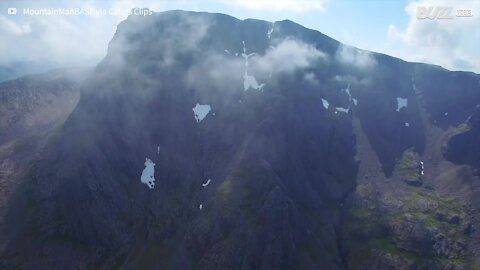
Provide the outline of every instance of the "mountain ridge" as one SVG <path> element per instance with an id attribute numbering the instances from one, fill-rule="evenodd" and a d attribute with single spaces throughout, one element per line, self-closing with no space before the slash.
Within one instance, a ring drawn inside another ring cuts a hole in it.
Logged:
<path id="1" fill-rule="evenodd" d="M 79 103 L 63 125 L 57 138 L 45 149 L 26 183 L 32 194 L 29 205 L 11 209 L 24 212 L 27 222 L 18 235 L 13 235 L 2 253 L 0 265 L 7 267 L 21 266 L 27 269 L 70 268 L 129 269 L 181 268 L 222 269 L 365 269 L 370 261 L 375 261 L 375 269 L 394 268 L 461 269 L 473 265 L 472 254 L 478 246 L 469 247 L 472 222 L 462 203 L 436 194 L 436 174 L 446 168 L 469 172 L 470 166 L 450 164 L 433 144 L 446 142 L 442 136 L 459 136 L 466 130 L 459 127 L 480 101 L 477 74 L 452 72 L 346 46 L 318 32 L 287 21 L 271 23 L 206 13 L 171 11 L 145 17 L 131 16 L 120 24 L 109 46 L 107 55 L 83 84 Z M 155 187 L 151 190 L 139 180 L 146 157 L 155 162 Z M 192 111 L 196 104 L 208 104 L 211 109 L 200 121 Z M 360 130 L 369 141 L 361 146 L 371 150 L 358 153 Z M 460 178 L 443 175 L 442 181 L 446 183 Z M 467 174 L 465 181 L 474 183 L 476 178 Z M 463 89 L 452 91 L 460 81 Z M 424 152 L 435 153 L 431 160 Z M 211 178 L 209 186 L 201 185 Z M 402 106 L 398 98 L 407 100 Z"/>

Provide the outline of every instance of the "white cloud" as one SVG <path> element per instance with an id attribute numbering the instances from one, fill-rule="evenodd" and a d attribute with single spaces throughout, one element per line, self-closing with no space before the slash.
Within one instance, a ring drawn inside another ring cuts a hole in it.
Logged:
<path id="1" fill-rule="evenodd" d="M 276 47 L 268 50 L 264 56 L 258 57 L 254 56 L 252 59 L 254 64 L 258 66 L 258 69 L 272 73 L 272 72 L 279 73 L 290 73 L 300 68 L 305 68 L 312 65 L 315 61 L 327 61 L 328 59 L 326 54 L 318 50 L 311 45 L 292 39 L 282 40 Z"/>
<path id="2" fill-rule="evenodd" d="M 9 35 L 19 36 L 30 33 L 31 29 L 29 24 L 18 24 L 14 22 L 3 16 L 0 16 L 0 33 L 3 33 Z"/>
<path id="3" fill-rule="evenodd" d="M 425 62 L 440 65 L 446 68 L 456 70 L 467 70 L 480 72 L 480 53 L 477 51 L 480 46 L 480 17 L 477 15 L 480 10 L 480 2 L 471 0 L 462 1 L 446 0 L 417 0 L 407 4 L 405 10 L 410 19 L 405 29 L 400 30 L 393 24 L 389 25 L 387 32 L 388 41 L 387 45 L 388 49 L 387 53 L 398 56 L 410 61 L 414 61 Z M 452 7 L 454 19 L 417 19 L 417 7 Z M 473 9 L 473 17 L 455 17 L 455 10 L 458 8 L 469 8 Z"/>
<path id="4" fill-rule="evenodd" d="M 17 11 L 21 14 L 14 16 L 0 15 L 0 35 L 2 39 L 0 46 L 0 65 L 7 65 L 12 62 L 21 61 L 44 61 L 52 63 L 56 66 L 85 65 L 94 65 L 106 55 L 108 44 L 114 34 L 118 23 L 126 18 L 128 13 L 124 12 L 116 15 L 89 16 L 85 15 L 71 16 L 56 15 L 58 16 L 23 15 L 23 8 L 37 9 L 48 8 L 79 8 L 123 10 L 129 10 L 134 7 L 148 7 L 157 10 L 161 7 L 157 4 L 151 4 L 147 1 L 134 0 L 102 3 L 98 1 L 76 1 L 65 2 L 51 7 L 40 1 L 24 1 L 17 3 Z"/>
<path id="5" fill-rule="evenodd" d="M 256 54 L 248 59 L 248 74 L 254 76 L 260 82 L 266 82 L 266 88 L 275 83 L 281 77 L 292 74 L 298 70 L 316 66 L 328 60 L 326 54 L 312 46 L 301 41 L 292 39 L 285 39 L 278 42 L 276 46 L 267 50 L 264 55 Z M 226 89 L 235 90 L 234 85 L 242 86 L 245 72 L 245 61 L 240 57 L 236 57 L 222 52 L 210 54 L 190 68 L 187 77 L 187 81 L 190 87 L 201 89 Z M 311 83 L 318 83 L 313 73 L 304 78 Z M 246 53 L 257 53 L 248 51 Z"/>
<path id="6" fill-rule="evenodd" d="M 315 74 L 313 72 L 309 72 L 304 75 L 304 80 L 310 84 L 314 86 L 318 86 L 319 85 L 319 81 Z"/>
<path id="7" fill-rule="evenodd" d="M 287 11 L 299 13 L 310 11 L 317 11 L 324 12 L 327 4 L 329 0 L 216 0 L 226 4 L 231 4 L 242 7 L 247 9 L 267 11 Z"/>
<path id="8" fill-rule="evenodd" d="M 336 81 L 342 82 L 350 84 L 356 84 L 367 85 L 371 82 L 370 77 L 362 78 L 350 75 L 346 75 L 340 76 L 342 75 L 336 75 L 333 79 Z"/>
<path id="9" fill-rule="evenodd" d="M 335 54 L 335 59 L 339 62 L 343 64 L 354 66 L 358 68 L 365 69 L 369 69 L 374 67 L 377 63 L 374 57 L 371 53 L 367 51 L 361 50 L 345 45 L 340 45 L 337 50 Z"/>

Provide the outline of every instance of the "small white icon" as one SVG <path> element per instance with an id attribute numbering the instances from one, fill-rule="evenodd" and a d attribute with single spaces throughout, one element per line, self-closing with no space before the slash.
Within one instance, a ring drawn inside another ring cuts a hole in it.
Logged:
<path id="1" fill-rule="evenodd" d="M 456 16 L 459 17 L 471 17 L 473 16 L 473 12 L 472 9 L 456 9 Z"/>
<path id="2" fill-rule="evenodd" d="M 8 8 L 7 10 L 7 14 L 10 15 L 16 15 L 17 13 L 17 9 L 15 8 Z"/>

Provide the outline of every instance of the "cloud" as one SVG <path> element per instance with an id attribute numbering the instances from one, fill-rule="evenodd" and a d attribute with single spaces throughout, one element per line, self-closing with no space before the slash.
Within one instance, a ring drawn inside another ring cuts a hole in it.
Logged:
<path id="1" fill-rule="evenodd" d="M 128 23 L 118 25 L 117 32 L 109 46 L 109 52 L 117 56 L 126 56 L 130 54 L 136 55 L 136 57 L 147 56 L 154 56 L 152 60 L 166 66 L 174 64 L 178 55 L 191 51 L 198 50 L 198 44 L 205 36 L 212 22 L 208 16 L 200 13 L 193 15 L 181 13 L 168 12 L 162 15 L 158 14 L 153 14 L 154 18 L 139 16 L 134 16 L 130 18 Z M 173 14 L 179 20 L 162 20 L 163 16 L 170 16 Z"/>
<path id="2" fill-rule="evenodd" d="M 299 70 L 314 67 L 329 60 L 326 54 L 312 46 L 301 41 L 292 39 L 285 39 L 278 41 L 277 45 L 269 49 L 263 54 L 256 54 L 249 58 L 248 63 L 248 74 L 254 76 L 259 83 L 267 83 L 267 87 L 276 83 L 277 79 L 294 73 Z M 244 77 L 245 67 L 245 60 L 242 56 L 235 57 L 229 54 L 212 52 L 190 69 L 187 76 L 190 87 L 205 89 L 209 89 L 213 88 L 218 89 L 232 90 L 236 89 L 232 85 L 242 86 Z M 318 83 L 312 73 L 310 76 L 308 73 L 305 79 L 311 83 Z M 253 53 L 248 51 L 246 53 Z"/>
<path id="3" fill-rule="evenodd" d="M 362 78 L 356 77 L 358 76 L 348 75 L 336 75 L 333 79 L 336 81 L 342 82 L 350 84 L 357 84 L 364 85 L 368 85 L 371 81 L 370 77 Z"/>
<path id="4" fill-rule="evenodd" d="M 119 22 L 125 19 L 129 13 L 123 12 L 113 15 L 89 16 L 85 15 L 69 16 L 23 15 L 23 8 L 40 9 L 53 7 L 39 1 L 21 1 L 16 4 L 17 9 L 20 14 L 14 16 L 0 15 L 0 34 L 2 38 L 0 45 L 0 65 L 7 65 L 13 62 L 45 62 L 54 63 L 58 66 L 83 65 L 96 65 L 106 54 L 108 44 L 112 37 Z M 96 1 L 69 1 L 53 6 L 59 8 L 83 8 L 127 11 L 134 7 L 149 7 L 153 6 L 147 1 L 138 1 L 133 0 L 127 1 L 109 2 L 103 3 Z M 153 5 L 158 9 L 160 5 Z"/>
<path id="5" fill-rule="evenodd" d="M 329 0 L 216 0 L 226 4 L 230 4 L 253 10 L 270 11 L 286 11 L 300 13 L 311 11 L 318 11 L 323 12 L 326 10 L 326 6 Z"/>
<path id="6" fill-rule="evenodd" d="M 310 85 L 317 86 L 319 85 L 319 81 L 316 76 L 313 72 L 309 72 L 304 75 L 304 80 L 310 84 Z"/>
<path id="7" fill-rule="evenodd" d="M 340 45 L 337 50 L 335 54 L 335 60 L 341 63 L 346 65 L 350 65 L 362 69 L 369 69 L 375 67 L 377 63 L 374 57 L 371 52 L 361 50 L 345 45 Z"/>
<path id="8" fill-rule="evenodd" d="M 411 61 L 420 61 L 440 65 L 446 68 L 456 70 L 469 70 L 479 72 L 480 68 L 478 48 L 480 44 L 480 17 L 475 14 L 480 8 L 480 2 L 471 0 L 462 1 L 444 0 L 435 1 L 431 0 L 420 0 L 411 2 L 406 5 L 405 10 L 410 19 L 405 29 L 401 30 L 392 24 L 388 26 L 387 37 L 390 47 L 388 53 L 404 58 Z M 417 7 L 452 7 L 453 15 L 453 19 L 417 19 Z M 455 17 L 455 10 L 458 8 L 472 8 L 474 13 L 473 17 Z"/>
<path id="9" fill-rule="evenodd" d="M 294 39 L 285 39 L 278 43 L 278 45 L 273 48 L 268 49 L 265 55 L 261 56 L 254 56 L 252 60 L 255 66 L 257 64 L 257 68 L 264 72 L 275 73 L 290 73 L 298 69 L 308 67 L 319 61 L 328 61 L 327 55 L 313 46 Z"/>

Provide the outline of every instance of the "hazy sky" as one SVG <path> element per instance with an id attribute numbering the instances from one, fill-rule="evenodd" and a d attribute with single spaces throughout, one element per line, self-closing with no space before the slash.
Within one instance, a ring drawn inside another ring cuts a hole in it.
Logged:
<path id="1" fill-rule="evenodd" d="M 6 65 L 15 61 L 44 61 L 55 62 L 58 66 L 79 65 L 94 65 L 105 56 L 108 43 L 114 34 L 117 24 L 127 17 L 126 13 L 133 7 L 145 7 L 155 11 L 176 9 L 225 13 L 241 19 L 252 18 L 274 21 L 288 19 L 321 32 L 344 43 L 364 49 L 388 54 L 410 61 L 425 62 L 440 65 L 448 69 L 480 72 L 480 0 L 418 0 L 414 1 L 394 0 L 239 0 L 165 0 L 157 1 L 139 0 L 117 1 L 7 1 L 0 1 L 0 65 Z M 27 15 L 23 14 L 25 8 L 35 9 L 50 8 L 89 8 L 93 10 L 112 10 L 122 13 L 117 15 L 77 15 L 67 16 Z M 440 20 L 418 19 L 416 13 L 418 7 L 453 7 L 453 18 Z M 461 8 L 473 9 L 473 17 L 455 17 L 455 10 Z M 9 15 L 7 10 L 13 7 L 17 9 L 17 15 Z"/>

